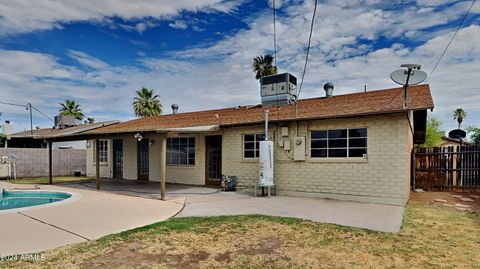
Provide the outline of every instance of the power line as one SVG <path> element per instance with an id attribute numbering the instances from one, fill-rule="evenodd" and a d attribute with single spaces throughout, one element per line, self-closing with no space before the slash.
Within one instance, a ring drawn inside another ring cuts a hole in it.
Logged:
<path id="1" fill-rule="evenodd" d="M 426 80 L 425 83 L 428 82 L 429 79 L 432 75 L 436 69 L 443 57 L 455 38 L 457 34 L 462 27 L 465 20 L 475 3 L 476 1 L 477 0 L 473 0 L 470 6 L 465 14 L 462 19 L 456 30 L 447 45 L 443 52 L 437 61 L 429 75 Z"/>
<path id="2" fill-rule="evenodd" d="M 39 109 L 32 105 L 32 108 L 39 113 L 44 117 L 49 120 L 50 120 L 52 119 L 45 114 L 39 110 Z"/>
<path id="3" fill-rule="evenodd" d="M 306 54 L 305 63 L 300 84 L 299 89 L 297 96 L 297 100 L 299 99 L 301 90 L 303 85 L 305 75 L 307 66 L 309 53 L 311 44 L 311 40 L 312 36 L 314 23 L 316 12 L 317 4 L 318 0 L 315 0 L 314 10 L 313 13 L 310 29 L 310 31 L 308 43 Z"/>
<path id="4" fill-rule="evenodd" d="M 13 106 L 22 107 L 28 109 L 30 108 L 29 104 L 24 105 L 22 104 L 12 103 L 0 101 L 0 104 L 9 105 Z M 32 108 L 44 117 L 49 120 L 52 119 L 49 117 L 44 113 L 37 108 L 35 106 L 31 105 Z"/>
<path id="5" fill-rule="evenodd" d="M 25 108 L 26 106 L 21 104 L 17 104 L 13 103 L 5 102 L 0 101 L 1 104 L 10 105 L 12 106 L 23 107 Z"/>

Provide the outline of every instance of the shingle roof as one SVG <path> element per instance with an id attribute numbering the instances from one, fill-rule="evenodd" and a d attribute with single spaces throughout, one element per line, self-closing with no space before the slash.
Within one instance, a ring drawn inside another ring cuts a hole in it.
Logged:
<path id="1" fill-rule="evenodd" d="M 45 128 L 33 130 L 33 136 L 29 130 L 15 133 L 10 136 L 13 138 L 27 138 L 32 137 L 37 139 L 58 137 L 69 136 L 103 127 L 118 123 L 118 121 L 107 121 L 103 122 L 98 122 L 78 125 L 66 128 L 60 129 L 49 128 Z"/>
<path id="2" fill-rule="evenodd" d="M 84 134 L 96 134 L 119 133 L 150 131 L 163 131 L 167 129 L 209 125 L 230 126 L 263 123 L 265 116 L 265 110 L 269 109 L 270 121 L 285 121 L 311 119 L 321 119 L 392 113 L 403 111 L 403 97 L 404 93 L 402 88 L 389 89 L 333 96 L 332 98 L 315 98 L 299 100 L 296 106 L 291 105 L 276 107 L 264 108 L 260 105 L 250 106 L 244 106 L 220 109 L 146 117 L 128 121 L 85 132 Z M 433 109 L 434 105 L 429 86 L 429 84 L 410 87 L 408 91 L 409 109 L 416 110 Z"/>

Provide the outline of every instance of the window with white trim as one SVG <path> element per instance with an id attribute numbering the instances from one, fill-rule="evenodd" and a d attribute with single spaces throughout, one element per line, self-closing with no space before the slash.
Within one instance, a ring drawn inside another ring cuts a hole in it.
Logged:
<path id="1" fill-rule="evenodd" d="M 259 156 L 260 141 L 264 141 L 265 137 L 263 133 L 256 133 L 252 134 L 244 134 L 243 137 L 243 142 L 244 148 L 243 146 L 244 152 L 243 157 L 247 159 L 249 159 L 258 158 Z"/>
<path id="2" fill-rule="evenodd" d="M 103 164 L 108 163 L 108 140 L 98 140 L 99 142 L 99 155 L 100 157 L 99 162 Z M 93 156 L 94 164 L 96 161 L 96 147 L 95 140 L 92 144 L 94 145 L 93 150 Z"/>
<path id="3" fill-rule="evenodd" d="M 100 145 L 99 143 L 100 149 L 99 148 L 100 159 L 100 163 L 107 163 L 108 161 L 108 140 L 99 140 Z"/>
<path id="4" fill-rule="evenodd" d="M 366 156 L 367 152 L 367 128 L 357 128 L 353 129 L 345 129 L 327 130 L 311 131 L 311 158 L 353 158 Z"/>
<path id="5" fill-rule="evenodd" d="M 174 138 L 167 138 L 167 161 L 166 159 L 168 165 L 195 165 L 195 137 L 176 137 Z"/>

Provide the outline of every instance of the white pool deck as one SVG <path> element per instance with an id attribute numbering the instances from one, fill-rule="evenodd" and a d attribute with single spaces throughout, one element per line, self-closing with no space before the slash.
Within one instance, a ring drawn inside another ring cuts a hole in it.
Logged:
<path id="1" fill-rule="evenodd" d="M 64 191 L 75 194 L 76 199 L 68 200 L 43 206 L 5 211 L 0 213 L 0 255 L 31 253 L 42 251 L 65 245 L 97 239 L 103 236 L 143 226 L 168 219 L 180 212 L 184 206 L 185 198 L 181 197 L 167 201 L 122 195 L 102 191 L 75 189 L 54 185 L 40 185 L 40 190 L 47 190 Z M 9 189 L 25 189 L 32 188 L 32 185 L 22 185 L 0 182 L 0 188 Z"/>

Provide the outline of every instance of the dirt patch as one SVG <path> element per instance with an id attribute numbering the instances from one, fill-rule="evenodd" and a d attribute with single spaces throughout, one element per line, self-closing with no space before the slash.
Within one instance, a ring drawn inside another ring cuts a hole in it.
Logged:
<path id="1" fill-rule="evenodd" d="M 218 254 L 215 258 L 216 261 L 220 262 L 224 262 L 229 263 L 232 259 L 232 252 L 230 251 L 226 251 L 226 252 Z"/>
<path id="2" fill-rule="evenodd" d="M 159 266 L 165 266 L 169 268 L 198 268 L 196 265 L 200 262 L 209 258 L 209 254 L 205 251 L 191 252 L 187 254 L 172 254 L 167 252 L 165 253 L 154 254 L 144 253 L 142 251 L 146 246 L 140 242 L 127 242 L 115 247 L 115 249 L 104 254 L 96 256 L 91 259 L 86 261 L 80 265 L 80 268 L 90 269 L 95 268 L 115 269 L 122 268 L 155 268 Z"/>
<path id="3" fill-rule="evenodd" d="M 279 239 L 275 238 L 266 238 L 254 244 L 255 245 L 246 246 L 240 249 L 238 253 L 241 254 L 252 256 L 253 255 L 262 255 L 273 254 L 281 245 L 281 243 Z"/>
<path id="4" fill-rule="evenodd" d="M 423 205 L 435 205 L 454 208 L 456 204 L 470 205 L 471 210 L 475 212 L 480 213 L 480 193 L 469 193 L 447 192 L 426 192 L 422 193 L 412 192 L 410 196 L 410 202 Z M 454 196 L 460 196 L 465 198 L 469 198 L 474 201 L 463 201 L 459 198 Z"/>

